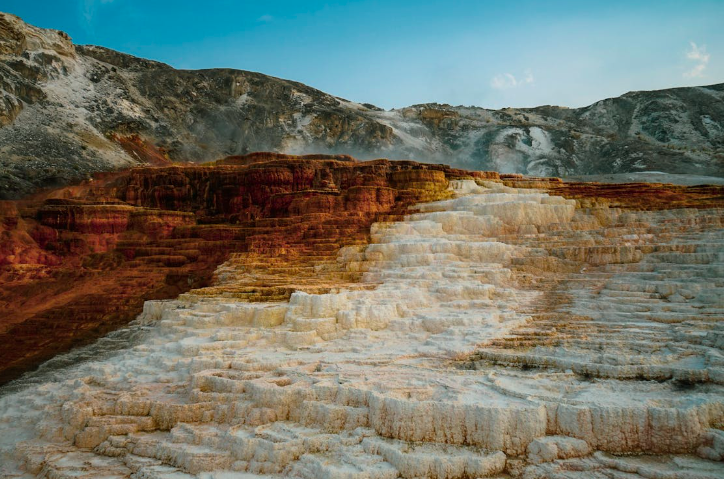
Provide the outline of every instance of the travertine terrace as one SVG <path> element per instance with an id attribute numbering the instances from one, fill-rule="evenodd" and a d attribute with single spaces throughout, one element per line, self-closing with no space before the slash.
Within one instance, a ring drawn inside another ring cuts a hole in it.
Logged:
<path id="1" fill-rule="evenodd" d="M 49 191 L 26 201 L 0 203 L 0 311 L 0 384 L 58 354 L 128 323 L 142 311 L 144 300 L 173 298 L 185 291 L 207 285 L 216 267 L 233 252 L 247 252 L 263 270 L 276 262 L 291 274 L 281 275 L 278 267 L 265 277 L 237 284 L 240 295 L 252 301 L 287 299 L 303 275 L 307 287 L 316 284 L 317 293 L 348 280 L 336 274 L 331 283 L 308 267 L 326 257 L 335 257 L 340 246 L 368 242 L 370 224 L 377 220 L 402 215 L 411 204 L 449 197 L 448 180 L 465 177 L 498 178 L 497 173 L 467 172 L 445 166 L 383 160 L 357 162 L 349 156 L 315 156 L 297 157 L 268 153 L 256 153 L 203 166 L 144 167 L 104 176 L 78 186 Z"/>
<path id="2" fill-rule="evenodd" d="M 369 243 L 350 245 L 302 264 L 265 260 L 250 250 L 233 255 L 217 269 L 212 287 L 193 290 L 174 300 L 145 302 L 143 313 L 130 328 L 138 333 L 129 346 L 99 360 L 66 367 L 56 381 L 26 379 L 0 397 L 0 473 L 5 477 L 249 478 L 254 477 L 352 478 L 474 478 L 478 477 L 571 478 L 724 478 L 724 262 L 724 230 L 720 191 L 658 187 L 624 188 L 611 198 L 600 185 L 563 185 L 552 181 L 450 179 L 446 198 L 421 204 L 407 216 L 371 225 Z M 282 277 L 266 298 L 250 286 Z M 637 190 L 652 196 L 645 202 L 635 199 Z"/>

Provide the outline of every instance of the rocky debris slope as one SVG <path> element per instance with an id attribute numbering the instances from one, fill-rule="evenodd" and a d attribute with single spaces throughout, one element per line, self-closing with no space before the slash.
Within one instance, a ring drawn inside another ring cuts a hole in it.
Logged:
<path id="1" fill-rule="evenodd" d="M 448 180 L 464 177 L 497 178 L 497 174 L 470 173 L 442 166 L 383 160 L 359 163 L 350 158 L 321 156 L 300 158 L 261 153 L 223 160 L 219 165 L 197 166 L 146 167 L 100 177 L 83 185 L 61 189 L 23 202 L 0 201 L 0 371 L 2 383 L 60 353 L 128 323 L 140 313 L 145 299 L 176 297 L 179 293 L 210 284 L 214 270 L 233 253 L 239 253 L 256 272 L 251 281 L 236 282 L 234 295 L 252 300 L 283 300 L 303 284 L 316 293 L 355 279 L 353 274 L 329 272 L 329 278 L 313 269 L 325 260 L 332 263 L 340 246 L 367 241 L 372 222 L 405 212 L 409 204 L 448 197 Z"/>
<path id="2" fill-rule="evenodd" d="M 147 301 L 135 327 L 145 332 L 138 342 L 107 359 L 64 369 L 64 380 L 21 385 L 0 399 L 2 473 L 7 477 L 170 477 L 439 478 L 501 477 L 546 478 L 719 478 L 724 474 L 724 358 L 722 354 L 724 215 L 720 195 L 693 191 L 690 204 L 685 204 L 686 188 L 671 194 L 682 202 L 674 210 L 651 198 L 664 195 L 665 186 L 644 193 L 646 211 L 637 207 L 633 186 L 615 208 L 602 192 L 622 185 L 577 185 L 564 197 L 530 187 L 567 188 L 550 180 L 507 179 L 502 182 L 480 178 L 450 180 L 452 197 L 420 205 L 417 212 L 395 221 L 371 225 L 370 244 L 341 247 L 333 265 L 324 260 L 316 270 L 359 275 L 357 283 L 319 292 L 297 290 L 285 301 L 249 302 L 236 296 L 238 283 L 253 283 L 256 271 L 237 255 L 219 269 L 216 287 L 188 292 L 174 301 Z"/>
<path id="3" fill-rule="evenodd" d="M 491 110 L 474 107 L 426 104 L 388 111 L 335 97 L 302 84 L 247 71 L 224 69 L 186 71 L 99 47 L 74 45 L 64 32 L 36 28 L 9 14 L 0 15 L 0 198 L 18 198 L 40 187 L 52 187 L 84 179 L 96 171 L 107 171 L 141 162 L 189 161 L 202 162 L 263 149 L 291 153 L 329 152 L 349 154 L 364 158 L 413 158 L 430 163 L 445 162 L 461 168 L 547 176 L 558 176 L 655 171 L 673 173 L 724 176 L 724 85 L 630 93 L 577 109 L 548 106 L 536 108 Z"/>

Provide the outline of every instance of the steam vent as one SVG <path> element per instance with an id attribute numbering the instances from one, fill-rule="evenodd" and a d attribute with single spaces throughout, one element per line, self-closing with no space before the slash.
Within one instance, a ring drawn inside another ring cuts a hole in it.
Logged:
<path id="1" fill-rule="evenodd" d="M 134 168 L 2 205 L 2 308 L 0 352 L 4 388 L 0 398 L 0 477 L 9 478 L 247 479 L 256 477 L 374 479 L 415 478 L 723 478 L 724 468 L 724 187 L 633 184 L 565 183 L 557 179 L 457 170 L 444 166 L 382 160 L 359 162 L 350 157 L 254 154 L 205 165 Z"/>

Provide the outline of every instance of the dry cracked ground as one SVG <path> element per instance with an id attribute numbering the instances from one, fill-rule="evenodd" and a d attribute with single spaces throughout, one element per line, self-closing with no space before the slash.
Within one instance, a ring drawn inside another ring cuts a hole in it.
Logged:
<path id="1" fill-rule="evenodd" d="M 0 399 L 0 476 L 64 478 L 130 477 L 140 479 L 292 477 L 313 478 L 466 478 L 489 477 L 558 478 L 724 478 L 724 208 L 636 210 L 615 208 L 598 201 L 565 198 L 548 192 L 478 179 L 450 181 L 451 199 L 423 204 L 400 221 L 372 225 L 370 244 L 350 246 L 289 271 L 268 263 L 263 274 L 300 278 L 288 301 L 246 302 L 240 285 L 264 280 L 249 254 L 236 254 L 217 269 L 214 286 L 185 293 L 176 300 L 147 302 L 139 319 L 125 331 L 126 348 L 10 384 Z M 328 281 L 330 290 L 322 295 L 305 289 L 304 278 Z M 101 350 L 113 335 L 92 346 Z"/>

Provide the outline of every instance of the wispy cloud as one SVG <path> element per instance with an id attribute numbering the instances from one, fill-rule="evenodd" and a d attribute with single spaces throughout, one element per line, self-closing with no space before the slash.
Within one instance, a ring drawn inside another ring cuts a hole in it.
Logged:
<path id="1" fill-rule="evenodd" d="M 525 70 L 523 78 L 516 78 L 513 74 L 509 73 L 498 74 L 491 79 L 491 87 L 495 89 L 508 89 L 533 84 L 535 80 L 530 70 Z"/>
<path id="2" fill-rule="evenodd" d="M 272 15 L 266 14 L 261 16 L 257 19 L 257 22 L 264 23 L 269 23 L 273 21 L 274 19 L 274 17 Z"/>
<path id="3" fill-rule="evenodd" d="M 702 77 L 710 59 L 710 54 L 706 52 L 706 45 L 698 46 L 693 40 L 690 44 L 691 49 L 687 52 L 686 57 L 690 60 L 696 62 L 696 65 L 690 70 L 682 74 L 687 78 L 691 78 Z"/>
<path id="4" fill-rule="evenodd" d="M 112 3 L 115 0 L 83 0 L 80 4 L 83 23 L 84 28 L 87 30 L 92 30 L 92 26 L 95 14 L 99 5 Z"/>

